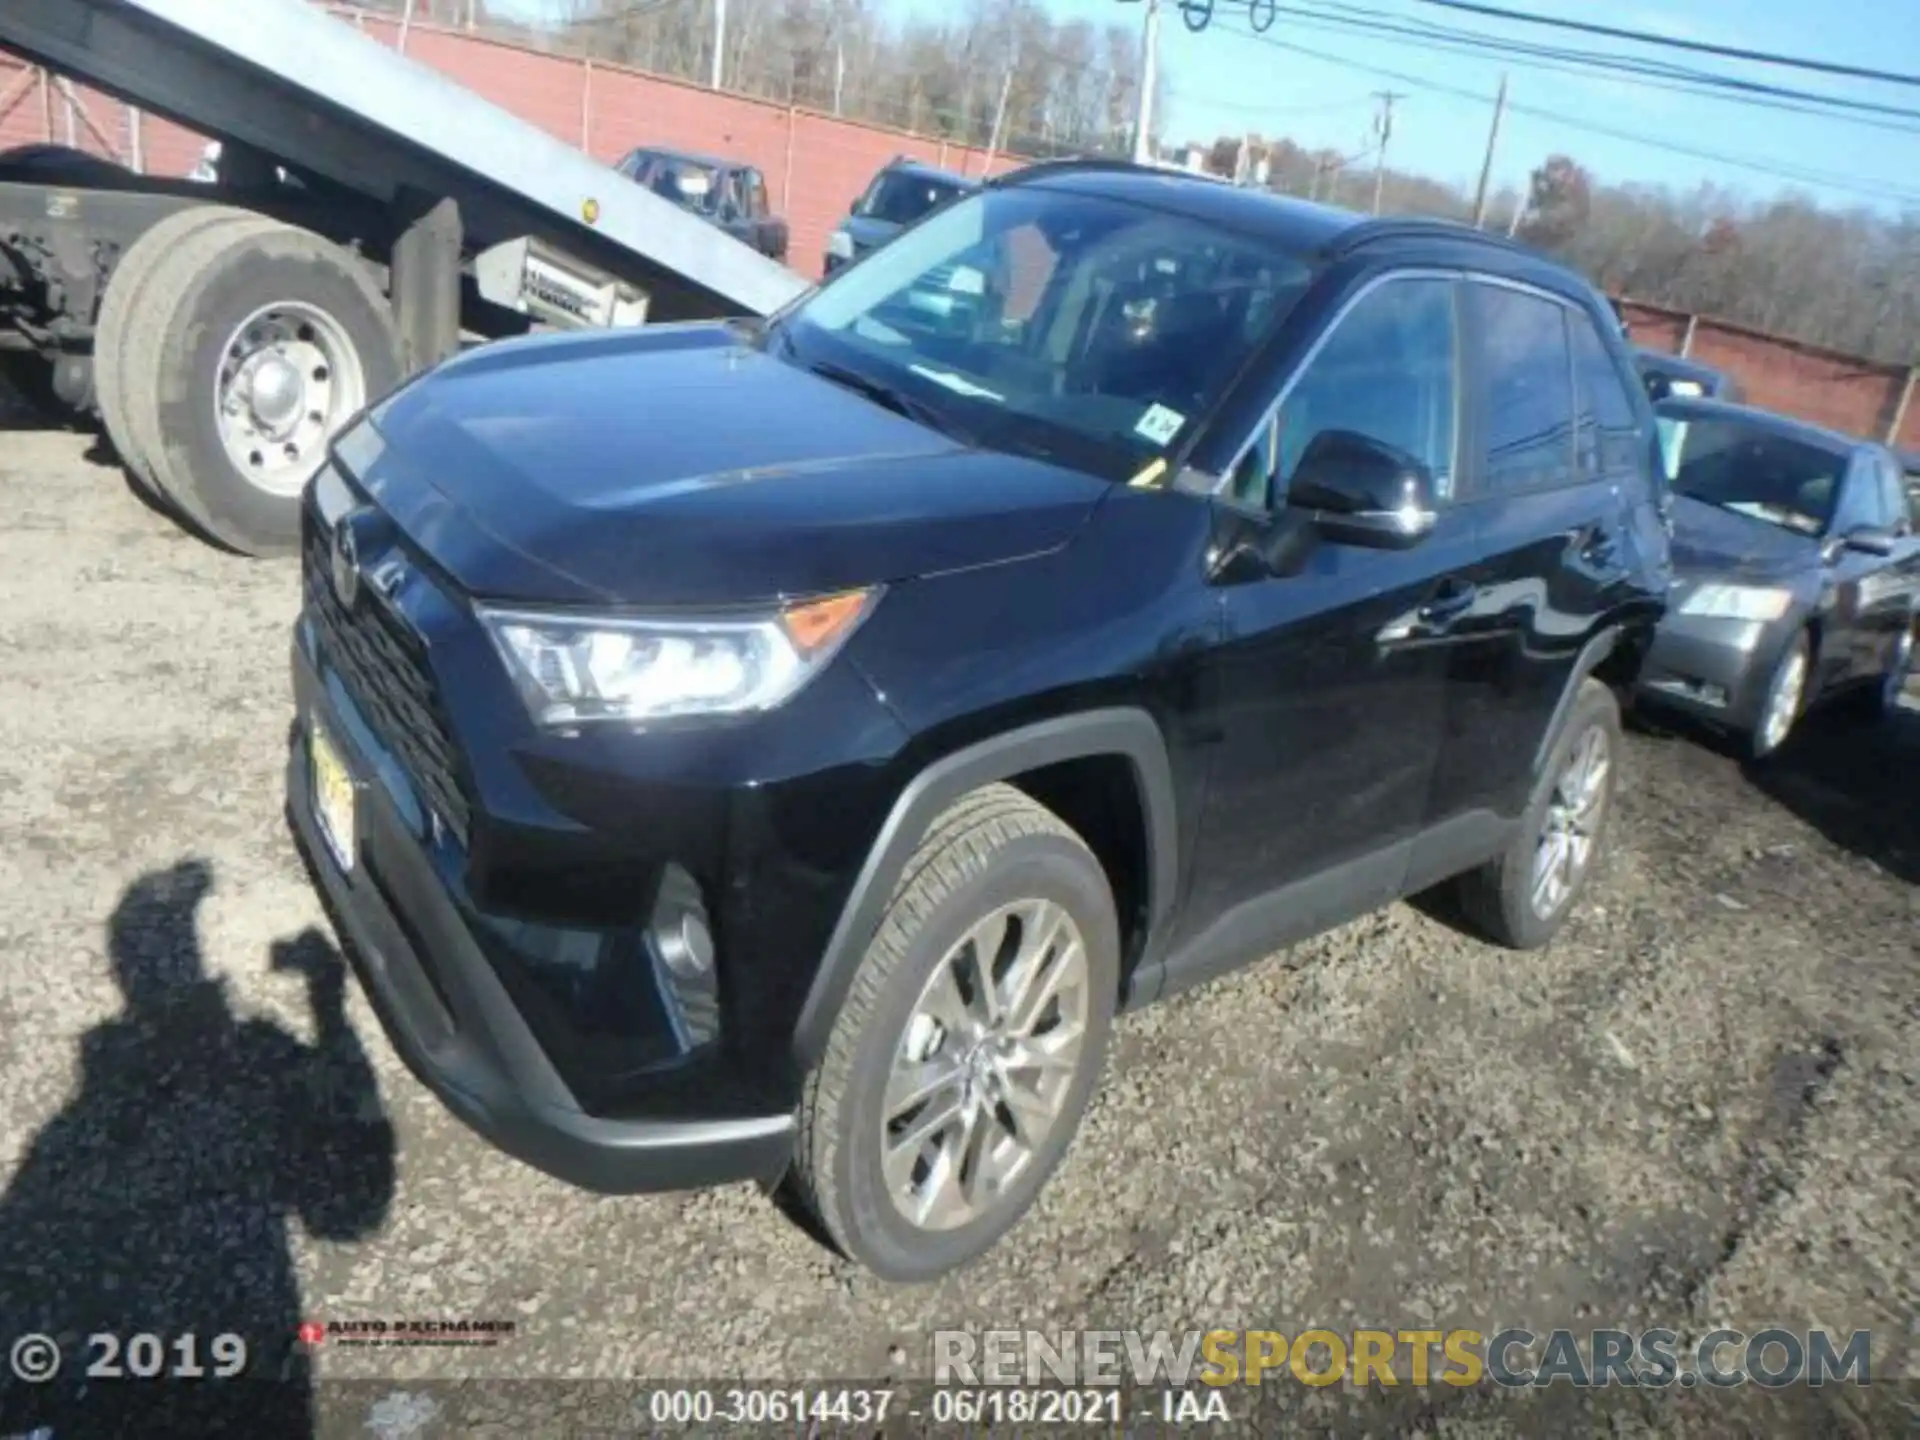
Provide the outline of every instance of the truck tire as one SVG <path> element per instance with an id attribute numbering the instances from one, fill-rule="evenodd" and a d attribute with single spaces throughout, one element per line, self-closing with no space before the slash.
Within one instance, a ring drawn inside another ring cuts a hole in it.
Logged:
<path id="1" fill-rule="evenodd" d="M 342 424 L 397 385 L 403 371 L 400 347 L 387 301 L 356 258 L 311 232 L 237 211 L 237 218 L 194 232 L 152 272 L 130 329 L 122 378 L 132 440 L 151 460 L 153 482 L 189 522 L 219 543 L 250 557 L 286 553 L 298 546 L 300 496 Z"/>
<path id="2" fill-rule="evenodd" d="M 909 861 L 804 1092 L 787 1192 L 844 1253 L 886 1280 L 930 1281 L 984 1253 L 1021 1219 L 1066 1152 L 1098 1080 L 1118 994 L 1120 937 L 1113 898 L 1103 868 L 1079 836 L 1057 816 L 1009 785 L 990 784 L 958 800 L 934 821 Z"/>
<path id="3" fill-rule="evenodd" d="M 67 409 L 61 402 L 54 388 L 51 363 L 34 351 L 0 351 L 0 381 L 12 388 L 23 402 L 50 425 L 61 424 L 67 417 Z"/>
<path id="4" fill-rule="evenodd" d="M 126 179 L 134 173 L 119 163 L 75 147 L 43 142 L 32 142 L 0 151 L 0 168 L 14 172 L 14 176 L 47 183 L 112 184 Z"/>
<path id="5" fill-rule="evenodd" d="M 103 428 L 134 485 L 152 499 L 164 499 L 153 479 L 148 439 L 135 436 L 124 398 L 131 327 L 151 291 L 151 276 L 193 235 L 212 226 L 257 218 L 248 211 L 207 204 L 178 211 L 153 225 L 130 246 L 110 276 L 97 321 L 93 349 L 94 392 Z"/>

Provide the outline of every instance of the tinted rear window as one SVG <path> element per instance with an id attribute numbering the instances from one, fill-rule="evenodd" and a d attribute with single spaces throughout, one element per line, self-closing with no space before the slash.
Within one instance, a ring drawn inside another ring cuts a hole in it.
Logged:
<path id="1" fill-rule="evenodd" d="M 877 176 L 857 208 L 861 215 L 894 224 L 905 225 L 913 223 L 935 207 L 961 192 L 961 187 L 949 182 L 904 171 L 889 171 Z"/>

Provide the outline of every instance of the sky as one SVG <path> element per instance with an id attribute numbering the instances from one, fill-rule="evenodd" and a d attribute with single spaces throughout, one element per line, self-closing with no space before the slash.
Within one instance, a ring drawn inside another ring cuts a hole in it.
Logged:
<path id="1" fill-rule="evenodd" d="M 1541 68 L 1538 58 L 1461 53 L 1423 37 L 1364 33 L 1337 24 L 1354 15 L 1432 33 L 1436 27 L 1520 42 L 1649 60 L 1920 112 L 1920 89 L 1639 45 L 1434 7 L 1414 0 L 1282 0 L 1264 37 L 1251 34 L 1248 0 L 1215 0 L 1212 24 L 1201 34 L 1188 31 L 1174 0 L 1161 0 L 1161 64 L 1166 73 L 1165 110 L 1154 128 L 1170 143 L 1252 131 L 1350 155 L 1372 150 L 1378 90 L 1396 90 L 1388 164 L 1470 187 L 1476 181 L 1503 72 L 1510 97 L 1496 149 L 1493 186 L 1524 187 L 1528 173 L 1551 153 L 1569 153 L 1603 181 L 1691 188 L 1705 180 L 1761 200 L 1794 188 L 1833 206 L 1920 211 L 1920 116 L 1844 119 L 1782 110 L 1633 80 Z M 1491 0 L 1505 8 L 1881 70 L 1920 74 L 1920 0 L 1615 0 Z M 1143 26 L 1144 0 L 1041 0 L 1056 17 Z M 880 0 L 900 14 L 937 15 L 957 0 Z M 552 0 L 492 0 L 494 8 L 538 12 Z"/>

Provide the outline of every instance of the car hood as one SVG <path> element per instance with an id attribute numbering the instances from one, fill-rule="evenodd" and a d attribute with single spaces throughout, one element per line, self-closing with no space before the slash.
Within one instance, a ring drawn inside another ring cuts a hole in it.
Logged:
<path id="1" fill-rule="evenodd" d="M 1683 495 L 1675 495 L 1672 512 L 1673 528 L 1671 555 L 1676 578 L 1688 583 L 1710 580 L 1745 582 L 1771 582 L 1790 578 L 1818 564 L 1820 544 L 1816 538 L 1790 532 L 1768 522 L 1740 515 Z"/>
<path id="2" fill-rule="evenodd" d="M 857 252 L 862 252 L 877 247 L 900 233 L 902 227 L 896 223 L 866 216 L 851 215 L 844 221 L 844 228 L 852 240 Z"/>
<path id="3" fill-rule="evenodd" d="M 1063 546 L 1110 487 L 1091 475 L 962 445 L 830 382 L 748 346 L 726 325 L 699 324 L 529 338 L 472 350 L 395 392 L 370 415 L 378 439 L 337 446 L 339 460 L 422 552 L 472 594 L 492 599 L 576 603 L 700 605 L 824 592 L 1009 561 Z"/>

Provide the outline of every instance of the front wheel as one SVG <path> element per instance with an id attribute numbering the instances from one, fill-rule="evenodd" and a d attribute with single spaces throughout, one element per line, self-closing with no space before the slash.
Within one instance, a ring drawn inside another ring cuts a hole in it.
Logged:
<path id="1" fill-rule="evenodd" d="M 1754 761 L 1765 760 L 1778 751 L 1788 738 L 1805 709 L 1813 649 L 1803 631 L 1794 637 L 1778 660 L 1763 693 L 1753 729 L 1747 738 L 1749 754 Z"/>
<path id="2" fill-rule="evenodd" d="M 913 858 L 862 961 L 820 1064 L 807 1083 L 790 1185 L 842 1251 L 886 1280 L 929 1281 L 982 1255 L 1016 1224 L 1063 1158 L 1098 1079 L 1118 993 L 1119 937 L 1114 904 L 1104 871 L 1082 840 L 1059 818 L 1010 786 L 994 783 L 960 800 L 935 821 Z"/>
<path id="3" fill-rule="evenodd" d="M 1558 931 L 1585 886 L 1599 856 L 1612 803 L 1622 731 L 1618 704 L 1612 692 L 1598 680 L 1586 677 L 1552 747 L 1528 809 L 1508 851 L 1488 864 L 1459 878 L 1458 895 L 1467 919 L 1488 939 L 1514 950 L 1532 950 L 1546 945 Z"/>

